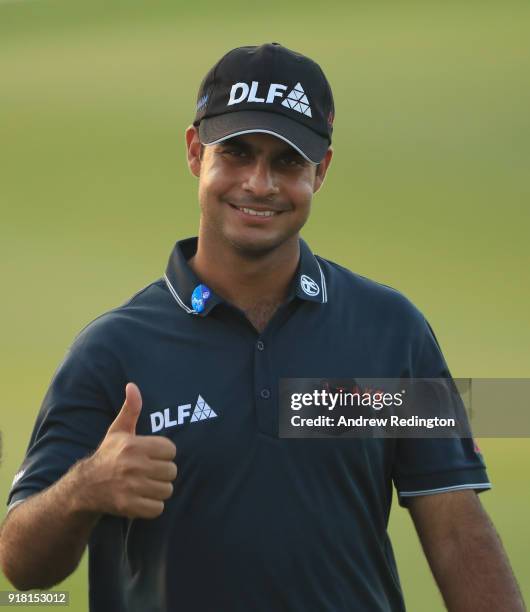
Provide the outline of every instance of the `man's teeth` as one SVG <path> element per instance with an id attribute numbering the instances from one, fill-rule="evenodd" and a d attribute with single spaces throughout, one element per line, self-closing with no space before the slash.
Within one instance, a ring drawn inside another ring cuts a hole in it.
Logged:
<path id="1" fill-rule="evenodd" d="M 274 211 L 258 211 L 247 208 L 241 207 L 238 209 L 250 215 L 268 217 L 275 215 L 277 213 Z"/>

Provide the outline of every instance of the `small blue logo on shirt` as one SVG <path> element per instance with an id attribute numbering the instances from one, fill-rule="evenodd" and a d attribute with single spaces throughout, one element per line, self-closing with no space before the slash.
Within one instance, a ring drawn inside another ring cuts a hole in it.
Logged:
<path id="1" fill-rule="evenodd" d="M 198 313 L 202 312 L 205 308 L 206 302 L 211 297 L 211 292 L 209 288 L 205 285 L 199 284 L 194 290 L 192 294 L 191 301 L 192 308 Z"/>

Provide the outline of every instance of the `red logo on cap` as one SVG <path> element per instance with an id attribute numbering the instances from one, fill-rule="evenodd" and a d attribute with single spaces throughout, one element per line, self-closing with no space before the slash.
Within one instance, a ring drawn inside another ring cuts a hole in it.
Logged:
<path id="1" fill-rule="evenodd" d="M 329 126 L 333 126 L 334 118 L 334 113 L 331 111 L 328 116 L 328 117 L 327 121 Z"/>

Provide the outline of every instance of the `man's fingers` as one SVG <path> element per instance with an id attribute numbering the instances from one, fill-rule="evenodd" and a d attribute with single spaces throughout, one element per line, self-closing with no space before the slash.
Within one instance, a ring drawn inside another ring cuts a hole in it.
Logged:
<path id="1" fill-rule="evenodd" d="M 172 482 L 176 478 L 178 471 L 177 466 L 172 460 L 166 460 L 150 459 L 145 467 L 145 474 L 149 479 L 167 482 Z"/>
<path id="2" fill-rule="evenodd" d="M 139 388 L 133 383 L 128 383 L 126 386 L 126 399 L 120 411 L 106 433 L 111 433 L 122 432 L 131 434 L 135 434 L 136 426 L 142 407 L 142 398 Z"/>
<path id="3" fill-rule="evenodd" d="M 163 436 L 137 436 L 136 443 L 149 458 L 159 460 L 172 461 L 176 456 L 176 445 L 170 440 Z"/>
<path id="4" fill-rule="evenodd" d="M 128 515 L 129 518 L 135 518 L 154 519 L 161 515 L 164 510 L 164 502 L 160 500 L 149 499 L 141 497 L 136 500 L 135 501 Z"/>
<path id="5" fill-rule="evenodd" d="M 137 494 L 143 498 L 159 501 L 167 500 L 173 493 L 173 485 L 169 482 L 161 482 L 163 481 L 145 479 L 140 482 L 138 486 Z"/>

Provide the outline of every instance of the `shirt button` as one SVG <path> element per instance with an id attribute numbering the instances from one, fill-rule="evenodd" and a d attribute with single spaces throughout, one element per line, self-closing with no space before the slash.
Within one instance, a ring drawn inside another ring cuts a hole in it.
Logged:
<path id="1" fill-rule="evenodd" d="M 264 342 L 260 340 L 258 340 L 256 344 L 256 346 L 259 351 L 263 351 L 265 347 Z"/>
<path id="2" fill-rule="evenodd" d="M 260 393 L 262 399 L 269 399 L 271 394 L 269 389 L 262 389 Z"/>

